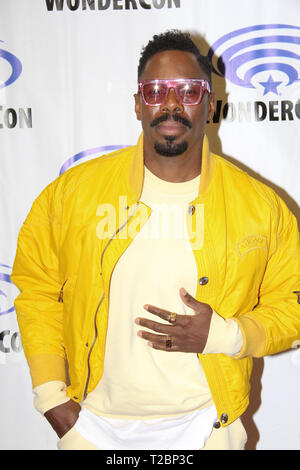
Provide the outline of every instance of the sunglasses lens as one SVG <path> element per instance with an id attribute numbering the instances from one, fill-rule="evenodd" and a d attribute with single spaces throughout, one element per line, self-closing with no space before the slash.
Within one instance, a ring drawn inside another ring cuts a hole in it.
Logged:
<path id="1" fill-rule="evenodd" d="M 198 84 L 190 84 L 186 83 L 188 84 L 182 84 L 178 85 L 177 90 L 177 92 L 180 97 L 182 103 L 185 104 L 189 104 L 191 105 L 196 103 L 202 95 L 202 87 Z"/>
<path id="2" fill-rule="evenodd" d="M 167 93 L 168 90 L 166 85 L 161 84 L 157 84 L 147 83 L 149 84 L 144 84 L 143 88 L 143 92 L 145 100 L 148 104 L 153 105 L 158 105 L 162 104 L 165 100 Z"/>

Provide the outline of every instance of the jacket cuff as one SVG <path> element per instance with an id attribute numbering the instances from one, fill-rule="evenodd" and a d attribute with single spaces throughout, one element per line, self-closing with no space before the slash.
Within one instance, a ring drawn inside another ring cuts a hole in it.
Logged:
<path id="1" fill-rule="evenodd" d="M 47 411 L 70 400 L 66 393 L 67 386 L 64 382 L 58 381 L 51 381 L 38 386 L 33 389 L 34 396 L 34 405 L 37 410 L 38 411 L 43 414 Z"/>
<path id="2" fill-rule="evenodd" d="M 248 356 L 257 357 L 263 357 L 265 353 L 266 347 L 266 333 L 262 325 L 255 319 L 250 315 L 246 314 L 235 318 L 234 320 L 239 326 L 243 336 L 243 346 L 239 354 L 234 358 L 240 359 Z"/>
<path id="3" fill-rule="evenodd" d="M 209 332 L 206 344 L 202 354 L 225 354 L 229 356 L 234 356 L 240 352 L 242 348 L 243 344 L 243 336 L 238 324 L 232 319 L 224 319 L 213 310 L 210 326 Z"/>
<path id="4" fill-rule="evenodd" d="M 65 358 L 61 356 L 53 354 L 44 354 L 27 358 L 28 363 L 30 371 L 33 387 L 34 388 L 44 383 L 57 380 L 66 383 L 66 369 Z"/>

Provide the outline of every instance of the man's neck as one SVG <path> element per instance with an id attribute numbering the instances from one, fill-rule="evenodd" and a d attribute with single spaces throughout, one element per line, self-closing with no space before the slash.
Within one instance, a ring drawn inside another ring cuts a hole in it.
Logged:
<path id="1" fill-rule="evenodd" d="M 192 180 L 201 173 L 201 167 L 202 157 L 201 152 L 194 155 L 185 155 L 186 152 L 181 155 L 170 157 L 166 157 L 159 155 L 155 152 L 151 153 L 144 151 L 144 164 L 148 170 L 152 172 L 156 176 L 161 179 L 170 182 L 178 183 Z"/>

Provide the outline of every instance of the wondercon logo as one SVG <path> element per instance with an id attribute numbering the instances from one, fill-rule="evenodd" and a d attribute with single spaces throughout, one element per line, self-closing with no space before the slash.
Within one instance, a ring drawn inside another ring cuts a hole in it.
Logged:
<path id="1" fill-rule="evenodd" d="M 85 150 L 69 158 L 62 166 L 59 173 L 60 175 L 62 174 L 77 163 L 82 163 L 82 159 L 88 158 L 87 159 L 93 158 L 99 156 L 99 154 L 104 153 L 111 152 L 122 149 L 123 148 L 128 147 L 128 145 L 108 145 L 106 146 L 101 146 Z"/>
<path id="2" fill-rule="evenodd" d="M 6 265 L 4 264 L 0 264 L 0 317 L 11 313 L 15 311 L 13 300 L 17 296 L 18 292 L 17 288 L 15 287 L 10 278 L 11 266 Z"/>
<path id="3" fill-rule="evenodd" d="M 0 88 L 4 88 L 10 85 L 17 80 L 20 75 L 22 71 L 22 64 L 20 60 L 16 56 L 9 52 L 3 49 L 0 49 L 0 59 L 4 59 L 0 61 Z M 0 43 L 4 43 L 1 39 Z"/>
<path id="4" fill-rule="evenodd" d="M 208 56 L 212 63 L 214 73 L 219 76 L 224 77 L 232 83 L 245 88 L 254 88 L 266 95 L 271 92 L 279 96 L 285 87 L 289 87 L 300 80 L 300 26 L 277 24 L 266 24 L 242 28 L 231 32 L 218 39 L 210 48 Z"/>

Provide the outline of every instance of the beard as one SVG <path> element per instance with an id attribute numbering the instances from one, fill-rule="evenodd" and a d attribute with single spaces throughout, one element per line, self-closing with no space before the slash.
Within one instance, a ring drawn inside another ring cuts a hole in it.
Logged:
<path id="1" fill-rule="evenodd" d="M 181 154 L 185 152 L 188 148 L 188 144 L 185 140 L 181 142 L 177 143 L 174 142 L 176 138 L 175 136 L 164 136 L 165 143 L 154 142 L 154 148 L 158 154 L 163 156 L 170 157 L 176 156 Z M 150 127 L 154 127 L 160 123 L 164 121 L 173 119 L 176 122 L 180 122 L 189 128 L 192 128 L 192 125 L 190 121 L 181 116 L 176 114 L 172 116 L 169 114 L 165 114 L 153 120 Z"/>
<path id="2" fill-rule="evenodd" d="M 183 141 L 179 143 L 174 143 L 175 137 L 171 136 L 166 136 L 165 139 L 165 143 L 163 143 L 155 142 L 154 147 L 154 148 L 158 154 L 163 156 L 170 157 L 178 156 L 186 151 L 188 147 L 188 143 L 185 141 Z"/>

